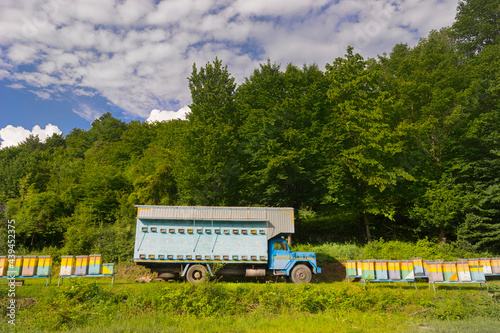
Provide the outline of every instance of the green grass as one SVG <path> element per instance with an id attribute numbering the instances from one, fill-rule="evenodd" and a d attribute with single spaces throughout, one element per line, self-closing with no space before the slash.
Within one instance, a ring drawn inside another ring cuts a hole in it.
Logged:
<path id="1" fill-rule="evenodd" d="M 382 284 L 372 283 L 362 287 L 359 283 L 333 282 L 341 280 L 338 270 L 322 273 L 321 283 L 299 285 L 269 281 L 232 283 L 219 281 L 198 285 L 176 282 L 135 283 L 134 279 L 148 272 L 136 266 L 118 265 L 115 285 L 111 287 L 110 278 L 93 278 L 65 279 L 63 285 L 57 287 L 57 267 L 54 268 L 52 284 L 45 288 L 45 279 L 25 279 L 25 285 L 16 289 L 16 327 L 7 326 L 7 279 L 0 279 L 0 331 L 13 332 L 268 332 L 428 332 L 500 332 L 500 281 L 488 281 L 489 291 L 480 289 L 476 284 L 438 285 L 436 294 L 423 282 L 417 283 L 418 289 L 404 283 Z M 442 246 L 423 240 L 413 244 L 394 241 L 386 242 L 381 240 L 362 247 L 352 244 L 295 245 L 292 250 L 317 252 L 319 265 L 335 263 L 335 269 L 343 270 L 342 260 L 371 258 L 402 259 L 417 256 L 426 259 L 440 258 L 447 259 L 483 256 L 458 243 Z"/>
<path id="2" fill-rule="evenodd" d="M 336 282 L 301 285 L 282 283 L 228 283 L 224 282 L 193 285 L 181 282 L 158 282 L 139 284 L 126 279 L 117 280 L 112 288 L 109 279 L 80 279 L 66 279 L 63 286 L 57 287 L 55 282 L 45 289 L 44 280 L 26 279 L 25 285 L 16 289 L 17 303 L 17 331 L 44 332 L 58 331 L 77 332 L 295 332 L 386 332 L 427 331 L 431 328 L 437 332 L 487 332 L 491 328 L 498 328 L 500 315 L 500 281 L 489 281 L 490 291 L 480 289 L 475 285 L 440 285 L 436 294 L 428 289 L 428 283 L 418 283 L 418 290 L 404 283 L 384 284 L 371 283 L 364 287 L 357 283 Z M 3 279 L 0 283 L 0 316 L 5 319 L 7 281 Z M 6 326 L 2 322 L 3 332 Z"/>

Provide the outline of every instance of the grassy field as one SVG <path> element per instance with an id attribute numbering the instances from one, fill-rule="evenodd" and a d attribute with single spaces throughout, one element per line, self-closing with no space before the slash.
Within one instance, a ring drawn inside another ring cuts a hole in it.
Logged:
<path id="1" fill-rule="evenodd" d="M 7 324 L 7 279 L 0 280 L 0 312 L 2 319 L 0 331 L 34 332 L 55 331 L 82 332 L 297 332 L 428 332 L 500 332 L 500 281 L 488 281 L 489 290 L 480 290 L 478 285 L 439 285 L 436 295 L 425 282 L 417 283 L 418 289 L 404 283 L 384 284 L 368 284 L 362 287 L 359 282 L 321 282 L 305 285 L 268 281 L 262 282 L 248 281 L 239 283 L 218 281 L 199 285 L 193 285 L 182 282 L 155 281 L 150 283 L 137 283 L 133 280 L 142 273 L 129 267 L 118 267 L 127 274 L 120 274 L 112 287 L 109 278 L 90 278 L 66 279 L 61 287 L 57 287 L 57 279 L 46 289 L 44 279 L 26 279 L 24 286 L 16 288 L 16 327 Z"/>
<path id="2" fill-rule="evenodd" d="M 10 301 L 7 279 L 0 279 L 0 332 L 243 332 L 468 332 L 500 332 L 500 280 L 488 282 L 488 289 L 480 290 L 478 284 L 439 285 L 435 294 L 424 280 L 417 283 L 418 290 L 405 283 L 381 284 L 373 283 L 363 286 L 358 282 L 345 283 L 345 269 L 342 260 L 374 258 L 403 259 L 419 255 L 427 259 L 442 258 L 448 260 L 459 258 L 488 257 L 496 255 L 471 252 L 461 244 L 438 245 L 425 239 L 414 244 L 395 241 L 377 241 L 362 247 L 352 244 L 297 245 L 293 250 L 316 251 L 323 273 L 314 277 L 312 285 L 298 285 L 272 280 L 247 280 L 238 282 L 222 279 L 199 285 L 194 285 L 177 281 L 154 281 L 150 283 L 135 283 L 136 278 L 150 274 L 141 267 L 132 265 L 118 265 L 115 285 L 111 287 L 110 278 L 89 278 L 67 279 L 57 288 L 58 267 L 53 267 L 53 283 L 46 288 L 44 279 L 25 279 L 25 285 L 16 288 L 16 326 L 7 324 L 7 307 Z"/>

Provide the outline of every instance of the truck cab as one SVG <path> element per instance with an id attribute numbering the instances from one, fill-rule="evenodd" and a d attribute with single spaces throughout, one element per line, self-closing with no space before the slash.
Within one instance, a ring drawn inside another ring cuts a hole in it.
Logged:
<path id="1" fill-rule="evenodd" d="M 268 269 L 272 271 L 274 275 L 283 275 L 287 276 L 295 283 L 309 283 L 312 278 L 312 273 L 316 274 L 321 273 L 321 268 L 317 266 L 316 255 L 312 252 L 297 252 L 291 251 L 287 241 L 281 238 L 277 238 L 269 240 L 269 257 L 268 255 L 269 260 Z"/>

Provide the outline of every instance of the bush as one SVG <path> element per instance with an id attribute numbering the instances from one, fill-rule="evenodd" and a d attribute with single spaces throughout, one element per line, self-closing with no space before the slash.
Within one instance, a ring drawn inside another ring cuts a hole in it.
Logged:
<path id="1" fill-rule="evenodd" d="M 444 244 L 440 244 L 429 241 L 426 237 L 414 243 L 395 241 L 385 241 L 381 239 L 365 245 L 363 249 L 363 259 L 380 259 L 395 260 L 408 259 L 414 257 L 421 257 L 427 260 L 436 259 L 451 260 L 463 258 L 486 257 L 491 256 L 491 254 L 473 252 L 472 247 L 467 243 L 458 241 Z"/>

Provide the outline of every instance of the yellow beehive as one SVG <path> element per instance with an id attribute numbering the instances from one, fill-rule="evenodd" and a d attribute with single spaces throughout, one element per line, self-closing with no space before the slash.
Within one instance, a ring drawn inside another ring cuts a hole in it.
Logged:
<path id="1" fill-rule="evenodd" d="M 22 276 L 32 276 L 36 275 L 36 271 L 38 260 L 37 256 L 25 256 L 23 261 Z"/>
<path id="2" fill-rule="evenodd" d="M 87 256 L 76 256 L 76 260 L 75 275 L 82 276 L 87 274 L 88 265 L 89 261 L 89 257 Z"/>
<path id="3" fill-rule="evenodd" d="M 7 275 L 8 265 L 8 258 L 5 256 L 0 256 L 0 277 L 5 276 Z"/>
<path id="4" fill-rule="evenodd" d="M 74 269 L 74 256 L 61 256 L 61 263 L 60 272 L 60 276 L 68 276 L 73 275 Z"/>

